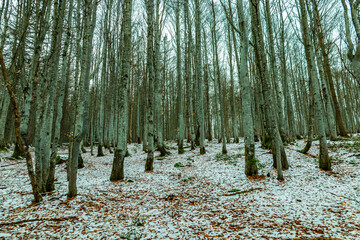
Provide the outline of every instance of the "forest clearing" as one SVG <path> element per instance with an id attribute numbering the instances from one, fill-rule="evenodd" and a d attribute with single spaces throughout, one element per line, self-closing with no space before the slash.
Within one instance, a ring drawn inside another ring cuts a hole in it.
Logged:
<path id="1" fill-rule="evenodd" d="M 360 190 L 360 138 L 356 137 L 357 141 L 340 141 L 328 143 L 333 164 L 333 171 L 322 171 L 317 167 L 318 142 L 315 142 L 307 155 L 297 152 L 305 144 L 303 140 L 285 147 L 290 160 L 290 169 L 284 172 L 285 181 L 281 182 L 276 179 L 276 170 L 272 166 L 271 154 L 257 144 L 256 149 L 260 166 L 258 178 L 247 178 L 244 172 L 244 144 L 228 144 L 228 155 L 221 155 L 221 145 L 214 142 L 206 143 L 207 151 L 206 155 L 199 155 L 197 151 L 187 151 L 181 155 L 177 155 L 175 143 L 170 144 L 171 155 L 165 157 L 155 156 L 154 172 L 148 173 L 144 172 L 145 153 L 141 151 L 141 144 L 132 144 L 128 146 L 131 156 L 127 157 L 125 171 L 126 177 L 123 181 L 111 182 L 108 177 L 111 170 L 112 155 L 107 150 L 104 157 L 91 156 L 90 152 L 83 154 L 85 167 L 79 170 L 79 194 L 75 199 L 67 200 L 66 164 L 59 164 L 56 168 L 56 190 L 49 194 L 44 195 L 42 203 L 32 205 L 31 187 L 26 173 L 24 161 L 16 162 L 1 158 L 0 195 L 0 238 L 39 239 L 167 239 L 308 239 L 316 237 L 331 237 L 335 239 L 358 239 L 360 231 L 360 206 L 359 202 Z M 55 221 L 45 219 L 60 219 Z M 184 167 L 175 167 L 176 164 Z M 11 224 L 18 221 L 24 222 Z"/>

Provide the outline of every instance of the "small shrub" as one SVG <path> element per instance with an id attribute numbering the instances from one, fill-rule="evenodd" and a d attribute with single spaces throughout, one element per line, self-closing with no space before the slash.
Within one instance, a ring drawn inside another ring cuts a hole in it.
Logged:
<path id="1" fill-rule="evenodd" d="M 260 170 L 266 168 L 266 164 L 262 163 L 258 163 L 258 169 Z"/>
<path id="2" fill-rule="evenodd" d="M 186 178 L 182 181 L 186 182 L 192 179 L 192 177 L 187 177 L 189 178 Z"/>
<path id="3" fill-rule="evenodd" d="M 175 163 L 174 167 L 179 168 L 184 167 L 184 165 L 180 162 L 176 162 L 178 163 Z"/>
<path id="4" fill-rule="evenodd" d="M 132 225 L 135 226 L 144 226 L 146 222 L 147 218 L 145 217 L 137 217 L 133 219 Z"/>
<path id="5" fill-rule="evenodd" d="M 133 229 L 131 229 L 131 230 L 124 234 L 125 235 L 120 236 L 121 239 L 132 240 L 139 240 L 141 239 L 143 234 L 138 232 L 137 230 Z"/>

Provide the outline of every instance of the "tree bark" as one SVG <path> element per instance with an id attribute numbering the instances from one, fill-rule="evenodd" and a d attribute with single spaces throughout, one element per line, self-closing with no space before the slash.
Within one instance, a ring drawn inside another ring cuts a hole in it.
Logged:
<path id="1" fill-rule="evenodd" d="M 319 83 L 317 79 L 315 64 L 315 58 L 314 51 L 312 43 L 310 39 L 310 34 L 308 21 L 306 9 L 304 0 L 299 0 L 300 4 L 301 14 L 301 23 L 303 36 L 303 40 L 306 56 L 308 67 L 309 74 L 310 78 L 310 83 L 313 88 L 315 117 L 316 121 L 319 138 L 320 144 L 319 167 L 324 170 L 331 170 L 331 162 L 329 158 L 327 144 L 323 117 L 323 113 L 321 105 L 322 105 L 320 95 Z"/>
<path id="2" fill-rule="evenodd" d="M 146 0 L 147 22 L 148 26 L 147 33 L 147 77 L 148 89 L 147 104 L 148 102 L 147 109 L 147 129 L 148 139 L 147 157 L 145 167 L 145 171 L 153 171 L 154 153 L 154 110 L 155 106 L 154 105 L 154 82 L 155 76 L 153 58 L 154 60 L 154 36 L 154 0 Z"/>
<path id="3" fill-rule="evenodd" d="M 120 100 L 119 108 L 117 140 L 117 146 L 115 151 L 112 170 L 110 178 L 111 181 L 123 180 L 124 176 L 124 160 L 127 148 L 127 129 L 128 111 L 128 107 L 127 84 L 130 76 L 132 43 L 131 37 L 132 21 L 131 23 L 132 10 L 132 0 L 126 0 L 124 6 L 123 13 L 124 11 L 124 38 L 123 36 L 124 46 L 122 60 L 121 78 L 118 91 L 119 95 L 119 102 Z"/>
<path id="4" fill-rule="evenodd" d="M 20 126 L 21 124 L 21 117 L 19 112 L 17 103 L 13 89 L 8 78 L 7 68 L 6 67 L 1 48 L 0 50 L 0 63 L 4 81 L 8 91 L 11 99 L 11 103 L 13 107 L 13 112 L 15 116 L 15 127 L 16 141 L 21 151 L 26 153 L 25 154 L 26 160 L 26 164 L 33 192 L 35 202 L 39 202 L 42 200 L 36 178 L 35 176 L 33 164 L 30 152 L 29 151 L 24 145 L 21 136 Z"/>

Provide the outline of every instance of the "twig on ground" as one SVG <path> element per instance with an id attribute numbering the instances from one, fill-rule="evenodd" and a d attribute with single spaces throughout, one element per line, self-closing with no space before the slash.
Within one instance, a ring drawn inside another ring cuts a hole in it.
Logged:
<path id="1" fill-rule="evenodd" d="M 345 198 L 349 200 L 354 201 L 358 203 L 360 203 L 360 201 L 359 201 L 355 199 L 350 198 L 348 197 L 335 194 L 336 193 L 328 192 L 331 194 L 335 196 Z"/>
<path id="2" fill-rule="evenodd" d="M 71 221 L 77 219 L 77 217 L 75 216 L 68 216 L 70 217 L 54 218 L 43 218 L 31 219 L 16 221 L 14 222 L 0 223 L 0 226 L 14 225 L 22 223 L 30 222 L 41 221 Z"/>

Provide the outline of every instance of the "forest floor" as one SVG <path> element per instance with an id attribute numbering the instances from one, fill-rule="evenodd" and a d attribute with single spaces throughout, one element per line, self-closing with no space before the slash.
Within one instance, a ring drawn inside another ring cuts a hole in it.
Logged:
<path id="1" fill-rule="evenodd" d="M 285 182 L 279 182 L 276 178 L 276 171 L 272 166 L 272 155 L 257 143 L 256 148 L 260 177 L 256 179 L 248 179 L 244 173 L 244 144 L 228 144 L 228 156 L 221 155 L 221 144 L 215 142 L 206 142 L 206 155 L 199 155 L 199 149 L 192 151 L 187 147 L 184 154 L 178 156 L 175 143 L 168 143 L 172 154 L 164 158 L 156 157 L 153 173 L 143 172 L 146 156 L 140 144 L 131 144 L 127 147 L 132 156 L 125 159 L 125 180 L 120 182 L 109 182 L 113 156 L 106 150 L 104 158 L 93 156 L 89 153 L 83 154 L 85 168 L 78 170 L 78 196 L 73 199 L 67 199 L 67 184 L 65 164 L 56 165 L 56 191 L 44 196 L 44 200 L 38 204 L 32 204 L 33 198 L 24 160 L 12 161 L 5 158 L 11 153 L 0 153 L 0 239 L 307 239 L 319 237 L 333 239 L 360 239 L 360 137 L 354 140 L 329 142 L 329 148 L 333 170 L 328 172 L 320 170 L 317 163 L 318 141 L 314 142 L 308 155 L 296 152 L 306 144 L 302 139 L 285 148 L 291 168 L 284 172 Z M 65 149 L 59 154 L 66 154 Z"/>

